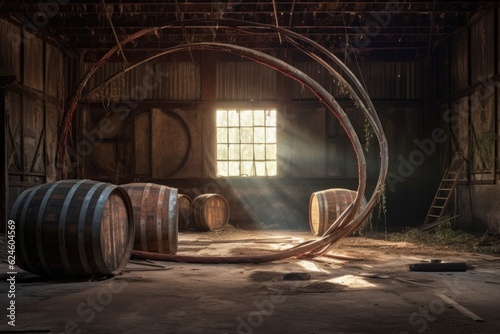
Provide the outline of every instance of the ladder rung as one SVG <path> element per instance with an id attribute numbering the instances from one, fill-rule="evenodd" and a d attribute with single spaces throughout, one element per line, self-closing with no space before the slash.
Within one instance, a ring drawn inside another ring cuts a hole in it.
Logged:
<path id="1" fill-rule="evenodd" d="M 457 159 L 455 155 L 449 167 L 446 170 L 442 178 L 426 217 L 424 224 L 425 224 L 431 220 L 437 221 L 442 215 L 444 209 L 447 204 L 459 178 L 461 171 L 457 169 L 455 161 Z M 443 201 L 439 203 L 443 205 L 437 205 L 439 201 Z M 439 215 L 430 213 L 439 213 Z"/>

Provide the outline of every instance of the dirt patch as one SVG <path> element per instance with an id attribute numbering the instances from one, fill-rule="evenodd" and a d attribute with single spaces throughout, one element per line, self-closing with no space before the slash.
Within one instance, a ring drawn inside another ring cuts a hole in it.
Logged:
<path id="1" fill-rule="evenodd" d="M 231 253 L 238 256 L 248 256 L 263 255 L 267 254 L 274 253 L 277 251 L 272 249 L 267 249 L 259 247 L 260 248 L 244 247 L 236 247 L 238 248 L 233 248 L 231 249 Z"/>
<path id="2" fill-rule="evenodd" d="M 269 288 L 269 290 L 276 291 L 280 291 L 286 295 L 293 295 L 311 293 L 326 293 L 341 292 L 345 291 L 345 287 L 341 285 L 325 281 L 317 281 L 306 284 L 298 286 L 294 285 L 282 284 L 276 284 Z"/>
<path id="3" fill-rule="evenodd" d="M 195 253 L 199 251 L 205 250 L 208 247 L 195 247 L 183 245 L 179 245 L 177 254 L 181 256 L 180 252 L 183 255 L 187 255 L 184 253 Z"/>
<path id="4" fill-rule="evenodd" d="M 209 240 L 213 241 L 220 240 L 225 240 L 239 238 L 255 238 L 255 232 L 236 228 L 230 224 L 226 224 L 221 230 L 202 232 L 194 230 L 184 231 L 183 234 L 186 235 L 195 236 L 199 237 L 199 240 Z"/>
<path id="5" fill-rule="evenodd" d="M 250 279 L 255 282 L 278 281 L 283 279 L 283 274 L 279 272 L 269 271 L 255 271 L 250 275 Z"/>
<path id="6" fill-rule="evenodd" d="M 340 285 L 334 283 L 322 281 L 317 281 L 319 282 L 313 282 L 304 286 L 302 286 L 293 291 L 295 291 L 302 293 L 323 293 L 334 292 L 343 291 L 344 287 Z"/>

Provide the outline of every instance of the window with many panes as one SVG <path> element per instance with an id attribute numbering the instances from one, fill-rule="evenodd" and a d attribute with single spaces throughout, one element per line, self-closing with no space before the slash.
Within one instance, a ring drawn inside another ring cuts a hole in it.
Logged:
<path id="1" fill-rule="evenodd" d="M 230 109 L 228 110 L 217 110 L 217 176 L 275 176 L 277 172 L 276 109 Z"/>

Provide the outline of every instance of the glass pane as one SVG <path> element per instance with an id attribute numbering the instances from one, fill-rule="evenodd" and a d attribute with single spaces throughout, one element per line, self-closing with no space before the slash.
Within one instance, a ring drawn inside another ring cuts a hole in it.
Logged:
<path id="1" fill-rule="evenodd" d="M 220 143 L 226 143 L 227 141 L 227 132 L 228 134 L 227 128 L 218 128 L 217 131 L 217 142 Z"/>
<path id="2" fill-rule="evenodd" d="M 273 110 L 266 110 L 266 126 L 276 126 L 276 110 L 272 109 Z"/>
<path id="3" fill-rule="evenodd" d="M 276 122 L 277 114 L 275 109 L 257 110 L 238 110 L 234 109 L 230 110 L 216 110 L 217 136 L 217 176 L 272 176 L 277 175 L 277 149 Z"/>
<path id="4" fill-rule="evenodd" d="M 239 126 L 239 114 L 237 110 L 228 110 L 228 125 L 231 126 Z"/>
<path id="5" fill-rule="evenodd" d="M 266 160 L 276 160 L 276 145 L 274 144 L 270 144 L 266 145 Z"/>
<path id="6" fill-rule="evenodd" d="M 254 126 L 264 126 L 265 124 L 265 115 L 264 110 L 254 110 Z"/>
<path id="7" fill-rule="evenodd" d="M 255 166 L 256 170 L 255 175 L 260 176 L 266 176 L 266 173 L 265 169 L 266 167 L 265 162 L 255 162 Z"/>
<path id="8" fill-rule="evenodd" d="M 253 145 L 251 144 L 242 144 L 241 147 L 241 160 L 253 160 Z"/>
<path id="9" fill-rule="evenodd" d="M 229 162 L 229 176 L 240 176 L 240 162 Z"/>
<path id="10" fill-rule="evenodd" d="M 267 170 L 267 175 L 269 176 L 273 176 L 277 175 L 277 165 L 276 161 L 268 161 L 266 162 Z"/>
<path id="11" fill-rule="evenodd" d="M 228 163 L 224 161 L 225 162 L 218 161 L 217 164 L 217 168 L 218 170 L 217 175 L 220 176 L 228 176 Z"/>
<path id="12" fill-rule="evenodd" d="M 225 110 L 217 110 L 216 115 L 217 113 L 217 125 L 218 127 L 223 126 L 227 126 L 227 111 Z"/>
<path id="13" fill-rule="evenodd" d="M 254 130 L 254 142 L 257 143 L 265 143 L 265 128 L 261 127 L 255 127 Z"/>
<path id="14" fill-rule="evenodd" d="M 243 126 L 252 126 L 253 124 L 253 111 L 251 110 L 244 110 L 240 111 L 240 125 Z"/>
<path id="15" fill-rule="evenodd" d="M 217 147 L 217 160 L 227 160 L 228 158 L 228 146 L 225 144 L 219 144 Z"/>
<path id="16" fill-rule="evenodd" d="M 245 128 L 240 128 L 241 138 L 241 142 L 244 143 L 252 143 L 253 141 L 253 128 L 249 127 L 243 127 Z"/>
<path id="17" fill-rule="evenodd" d="M 253 165 L 253 161 L 242 161 L 241 164 L 241 175 L 244 176 L 253 176 L 254 174 Z"/>
<path id="18" fill-rule="evenodd" d="M 258 160 L 265 160 L 265 145 L 263 144 L 258 144 L 254 145 L 255 158 L 253 159 Z"/>
<path id="19" fill-rule="evenodd" d="M 239 131 L 241 129 L 237 128 L 229 128 L 229 143 L 239 143 L 240 141 L 240 136 Z"/>
<path id="20" fill-rule="evenodd" d="M 266 128 L 266 142 L 269 143 L 276 143 L 276 129 L 274 128 Z"/>
<path id="21" fill-rule="evenodd" d="M 239 160 L 240 158 L 240 145 L 238 144 L 229 144 L 229 160 Z"/>

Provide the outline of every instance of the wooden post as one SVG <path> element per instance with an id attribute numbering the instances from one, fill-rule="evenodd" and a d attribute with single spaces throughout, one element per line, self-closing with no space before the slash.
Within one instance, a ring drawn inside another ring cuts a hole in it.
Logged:
<path id="1" fill-rule="evenodd" d="M 42 86 L 43 94 L 43 103 L 42 107 L 43 113 L 43 128 L 42 130 L 43 134 L 43 138 L 40 139 L 43 140 L 43 158 L 45 177 L 44 175 L 43 182 L 46 183 L 47 181 L 48 166 L 47 141 L 47 130 L 46 132 L 47 126 L 47 81 L 46 83 L 47 77 L 47 43 L 44 39 L 42 42 L 43 48 L 43 63 L 42 78 L 43 82 Z"/>
<path id="2" fill-rule="evenodd" d="M 3 139 L 4 145 L 0 145 L 0 155 L 2 156 L 3 162 L 1 165 L 1 171 L 2 175 L 0 188 L 1 198 L 0 205 L 1 205 L 0 209 L 2 222 L 0 225 L 0 234 L 6 233 L 6 227 L 8 215 L 7 211 L 8 209 L 9 194 L 8 187 L 8 163 L 7 144 L 8 140 L 7 130 L 8 132 L 7 123 L 6 113 L 5 106 L 5 88 L 0 86 L 0 128 L 3 129 Z"/>

